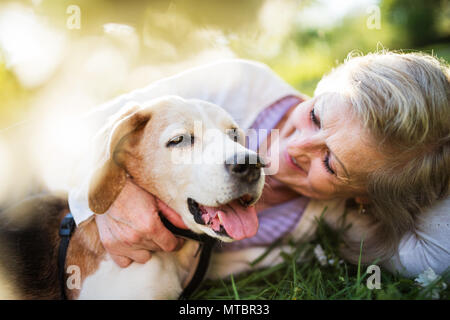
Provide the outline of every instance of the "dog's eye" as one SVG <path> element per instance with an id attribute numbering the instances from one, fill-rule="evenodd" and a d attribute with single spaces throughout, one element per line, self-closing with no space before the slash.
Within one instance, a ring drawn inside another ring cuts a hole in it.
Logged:
<path id="1" fill-rule="evenodd" d="M 231 128 L 233 129 L 229 129 L 228 128 L 227 133 L 234 142 L 238 142 L 239 137 L 239 133 L 237 129 L 235 128 Z"/>
<path id="2" fill-rule="evenodd" d="M 186 134 L 184 135 L 180 135 L 175 137 L 171 139 L 167 142 L 166 147 L 181 146 L 183 146 L 187 144 L 188 143 L 192 145 L 194 142 L 194 138 L 192 135 Z"/>

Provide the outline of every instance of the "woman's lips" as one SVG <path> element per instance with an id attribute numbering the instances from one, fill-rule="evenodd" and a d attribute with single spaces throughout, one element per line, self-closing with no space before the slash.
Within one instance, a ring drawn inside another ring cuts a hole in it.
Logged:
<path id="1" fill-rule="evenodd" d="M 293 160 L 290 155 L 289 155 L 287 151 L 284 152 L 285 160 L 288 164 L 291 167 L 296 170 L 300 172 L 305 175 L 306 175 L 306 171 L 300 167 L 300 166 L 293 162 Z"/>

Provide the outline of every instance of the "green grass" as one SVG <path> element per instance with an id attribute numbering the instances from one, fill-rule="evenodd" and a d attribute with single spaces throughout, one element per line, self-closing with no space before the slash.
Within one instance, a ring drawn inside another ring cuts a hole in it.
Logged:
<path id="1" fill-rule="evenodd" d="M 298 244 L 294 243 L 289 244 L 295 248 L 293 254 L 282 253 L 283 262 L 272 267 L 229 277 L 228 279 L 214 281 L 208 280 L 197 290 L 191 299 L 258 300 L 276 299 L 287 300 L 314 300 L 331 299 L 336 300 L 385 299 L 406 300 L 415 299 L 431 299 L 431 290 L 438 290 L 440 299 L 450 300 L 450 285 L 445 289 L 440 289 L 444 282 L 450 283 L 450 272 L 445 273 L 440 280 L 436 281 L 425 288 L 420 287 L 414 280 L 400 277 L 381 268 L 381 289 L 368 289 L 366 283 L 371 274 L 366 273 L 367 267 L 360 264 L 352 265 L 342 260 L 337 253 L 337 249 L 339 242 L 339 234 L 332 232 L 323 222 L 319 222 L 318 235 L 317 239 L 309 243 Z M 314 254 L 314 249 L 318 243 L 322 246 L 329 262 L 326 266 L 322 266 Z M 301 263 L 297 262 L 300 255 L 304 255 Z"/>

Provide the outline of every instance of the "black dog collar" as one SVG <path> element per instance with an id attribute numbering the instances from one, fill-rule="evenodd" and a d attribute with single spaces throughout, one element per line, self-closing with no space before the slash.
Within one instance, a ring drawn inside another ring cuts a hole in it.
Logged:
<path id="1" fill-rule="evenodd" d="M 69 212 L 63 219 L 60 225 L 59 234 L 61 238 L 58 255 L 58 276 L 60 285 L 61 297 L 62 301 L 67 299 L 65 292 L 65 266 L 67 251 L 69 244 L 71 236 L 76 226 L 75 222 L 71 213 Z"/>

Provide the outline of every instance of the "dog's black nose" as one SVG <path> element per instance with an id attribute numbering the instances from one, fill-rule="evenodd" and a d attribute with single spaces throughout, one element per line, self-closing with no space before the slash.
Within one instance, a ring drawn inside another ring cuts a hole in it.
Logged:
<path id="1" fill-rule="evenodd" d="M 260 178 L 261 172 L 261 168 L 265 167 L 265 165 L 261 158 L 257 154 L 239 153 L 229 158 L 225 161 L 225 167 L 228 172 L 233 176 L 239 179 L 244 182 L 250 183 L 254 182 Z"/>

